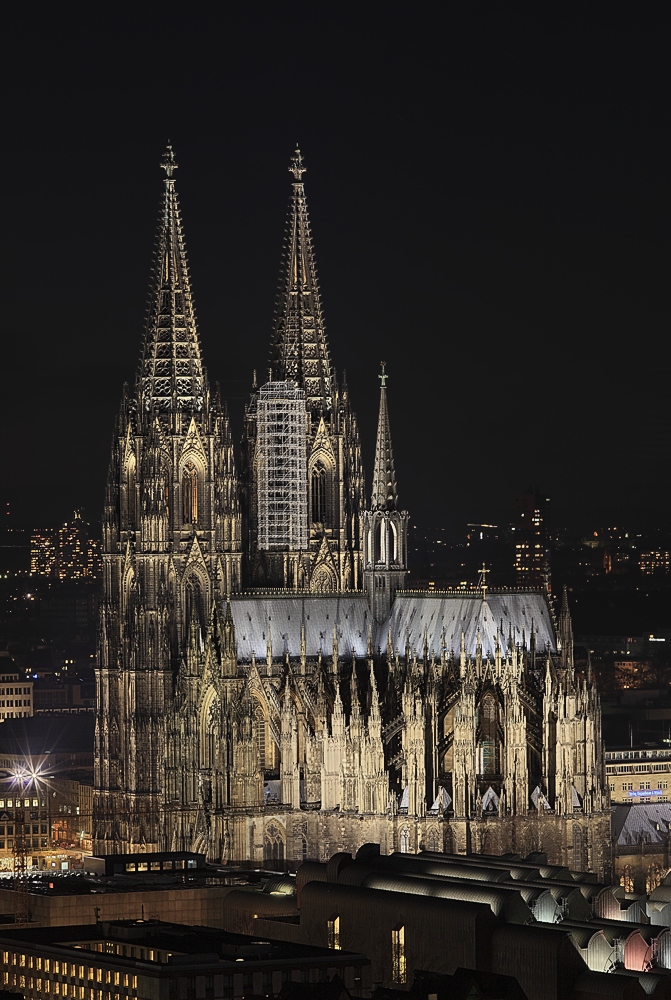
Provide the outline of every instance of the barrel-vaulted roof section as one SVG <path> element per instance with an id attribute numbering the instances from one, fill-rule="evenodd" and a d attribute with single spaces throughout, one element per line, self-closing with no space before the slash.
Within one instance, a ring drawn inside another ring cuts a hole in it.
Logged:
<path id="1" fill-rule="evenodd" d="M 426 639 L 429 649 L 439 656 L 444 631 L 446 650 L 459 652 L 463 631 L 467 655 L 475 656 L 479 629 L 483 655 L 494 655 L 497 629 L 503 627 L 504 641 L 511 632 L 515 643 L 521 642 L 523 630 L 528 644 L 533 623 L 537 650 L 542 651 L 547 645 L 556 652 L 556 644 L 550 611 L 545 596 L 539 592 L 521 592 L 496 594 L 490 592 L 484 602 L 480 594 L 450 594 L 426 596 L 403 593 L 397 595 L 389 620 L 373 627 L 373 649 L 386 649 L 390 629 L 393 647 L 403 651 L 408 643 L 421 654 Z M 253 651 L 258 660 L 266 657 L 269 634 L 274 658 L 299 657 L 301 650 L 302 625 L 305 632 L 305 652 L 308 657 L 331 656 L 334 630 L 336 625 L 339 656 L 366 657 L 371 618 L 366 596 L 360 593 L 334 595 L 254 596 L 232 597 L 231 602 L 239 661 L 249 661 Z"/>

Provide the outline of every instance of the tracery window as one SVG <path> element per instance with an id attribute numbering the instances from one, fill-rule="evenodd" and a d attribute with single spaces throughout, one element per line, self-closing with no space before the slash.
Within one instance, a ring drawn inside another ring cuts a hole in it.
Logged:
<path id="1" fill-rule="evenodd" d="M 254 729 L 258 763 L 261 770 L 266 769 L 266 722 L 264 713 L 262 707 L 257 704 L 254 713 Z"/>
<path id="2" fill-rule="evenodd" d="M 311 477 L 311 514 L 313 523 L 326 523 L 327 517 L 327 493 L 326 470 L 323 465 L 318 464 L 313 467 Z"/>
<path id="3" fill-rule="evenodd" d="M 400 852 L 405 853 L 410 853 L 410 832 L 408 827 L 404 826 L 400 832 L 399 841 L 399 846 Z"/>
<path id="4" fill-rule="evenodd" d="M 498 734 L 497 730 L 498 718 L 497 700 L 491 691 L 485 694 L 481 702 L 479 714 L 480 742 L 480 752 L 479 773 L 485 775 L 498 773 Z"/>
<path id="5" fill-rule="evenodd" d="M 183 520 L 184 524 L 196 524 L 198 521 L 198 476 L 196 468 L 192 462 L 187 462 L 184 467 L 182 477 L 182 490 Z"/>
<path id="6" fill-rule="evenodd" d="M 581 828 L 576 824 L 573 828 L 573 869 L 580 871 L 583 867 L 583 841 Z"/>
<path id="7" fill-rule="evenodd" d="M 654 862 L 652 862 L 647 869 L 646 882 L 646 894 L 653 892 L 661 883 L 663 875 L 662 871 L 658 865 Z"/>
<path id="8" fill-rule="evenodd" d="M 126 487 L 127 524 L 130 529 L 135 528 L 136 516 L 136 496 L 135 473 L 135 464 L 133 460 L 129 464 L 127 472 Z"/>
<path id="9" fill-rule="evenodd" d="M 625 892 L 634 893 L 634 881 L 631 866 L 627 864 L 623 866 L 619 881 L 620 886 L 624 888 Z"/>
<path id="10" fill-rule="evenodd" d="M 264 861 L 284 861 L 285 855 L 285 849 L 284 840 L 281 832 L 275 824 L 271 823 L 266 829 L 264 835 Z"/>
<path id="11" fill-rule="evenodd" d="M 207 769 L 215 766 L 216 756 L 217 737 L 220 726 L 218 708 L 214 702 L 210 702 L 207 712 L 202 721 L 201 730 L 201 766 Z"/>
<path id="12" fill-rule="evenodd" d="M 437 852 L 441 850 L 439 831 L 436 829 L 430 829 L 427 835 L 427 850 Z"/>

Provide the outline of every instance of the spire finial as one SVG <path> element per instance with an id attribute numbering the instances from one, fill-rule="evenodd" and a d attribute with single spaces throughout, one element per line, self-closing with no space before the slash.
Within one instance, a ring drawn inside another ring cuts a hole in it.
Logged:
<path id="1" fill-rule="evenodd" d="M 386 388 L 386 385 L 388 377 L 386 373 L 386 362 L 381 360 L 380 364 L 381 368 L 381 372 L 378 377 L 380 380 L 381 388 Z"/>
<path id="2" fill-rule="evenodd" d="M 488 590 L 487 579 L 487 574 L 491 571 L 486 566 L 484 560 L 482 566 L 479 571 L 478 588 L 482 589 L 482 600 L 486 602 L 487 588 Z"/>
<path id="3" fill-rule="evenodd" d="M 174 172 L 178 167 L 171 144 L 168 140 L 165 151 L 163 154 L 161 164 L 161 168 L 165 170 L 167 179 L 172 178 Z"/>
<path id="4" fill-rule="evenodd" d="M 307 171 L 303 164 L 303 159 L 298 145 L 291 158 L 291 164 L 288 171 L 293 174 L 296 182 L 301 182 L 303 173 Z"/>

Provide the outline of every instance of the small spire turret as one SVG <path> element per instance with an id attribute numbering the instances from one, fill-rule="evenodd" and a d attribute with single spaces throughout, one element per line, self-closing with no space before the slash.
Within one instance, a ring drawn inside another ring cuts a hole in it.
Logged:
<path id="1" fill-rule="evenodd" d="M 371 510 L 396 510 L 398 499 L 387 403 L 386 388 L 388 376 L 386 372 L 386 362 L 381 363 L 380 386 L 380 401 L 371 502 Z"/>
<path id="2" fill-rule="evenodd" d="M 565 585 L 563 591 L 561 609 L 558 624 L 558 643 L 561 655 L 562 666 L 571 671 L 573 670 L 573 632 L 571 616 L 568 601 L 568 591 Z"/>
<path id="3" fill-rule="evenodd" d="M 407 573 L 408 539 L 408 513 L 398 509 L 398 498 L 387 403 L 387 375 L 385 362 L 381 362 L 379 414 L 370 509 L 363 513 L 363 546 L 366 557 L 364 568 L 364 586 L 367 592 L 374 619 L 381 623 L 389 616 L 396 592 L 404 586 Z"/>

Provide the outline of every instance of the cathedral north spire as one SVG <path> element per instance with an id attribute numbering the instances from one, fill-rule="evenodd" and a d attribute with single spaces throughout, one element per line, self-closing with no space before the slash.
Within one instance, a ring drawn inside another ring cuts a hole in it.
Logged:
<path id="1" fill-rule="evenodd" d="M 168 142 L 160 167 L 165 171 L 164 188 L 160 206 L 155 258 L 146 329 L 138 378 L 138 398 L 143 409 L 175 410 L 202 410 L 204 401 L 205 380 L 192 296 L 178 196 L 176 191 L 174 174 L 178 166 L 172 147 Z"/>
<path id="2" fill-rule="evenodd" d="M 335 375 L 332 366 L 326 336 L 306 198 L 302 177 L 306 170 L 300 149 L 296 149 L 291 159 L 289 170 L 293 179 L 276 307 L 271 352 L 271 361 L 274 379 L 282 381 L 295 381 L 305 393 L 307 405 L 312 412 L 332 409 L 335 389 Z"/>
<path id="3" fill-rule="evenodd" d="M 398 499 L 389 420 L 387 404 L 386 385 L 388 377 L 386 373 L 386 363 L 381 361 L 380 388 L 380 401 L 371 502 L 371 510 L 397 510 Z"/>

